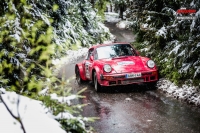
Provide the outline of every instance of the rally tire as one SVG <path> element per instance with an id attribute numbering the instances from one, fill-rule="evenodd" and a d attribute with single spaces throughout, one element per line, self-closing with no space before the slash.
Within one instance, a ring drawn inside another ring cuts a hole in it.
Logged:
<path id="1" fill-rule="evenodd" d="M 93 77 L 94 89 L 95 87 L 96 92 L 100 92 L 102 88 L 102 87 L 98 82 L 97 76 L 95 71 Z"/>
<path id="2" fill-rule="evenodd" d="M 83 84 L 84 80 L 81 78 L 79 68 L 77 66 L 75 71 L 76 73 L 76 80 L 78 84 L 79 85 Z"/>

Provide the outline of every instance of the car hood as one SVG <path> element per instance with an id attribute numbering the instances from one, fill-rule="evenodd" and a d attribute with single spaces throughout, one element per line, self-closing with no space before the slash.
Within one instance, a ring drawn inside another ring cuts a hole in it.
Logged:
<path id="1" fill-rule="evenodd" d="M 123 73 L 136 72 L 140 72 L 146 70 L 146 67 L 145 67 L 143 62 L 140 56 L 125 56 L 123 57 L 119 57 L 110 59 L 102 60 L 104 63 L 104 64 L 108 64 L 111 65 L 111 66 L 117 74 L 118 73 Z"/>

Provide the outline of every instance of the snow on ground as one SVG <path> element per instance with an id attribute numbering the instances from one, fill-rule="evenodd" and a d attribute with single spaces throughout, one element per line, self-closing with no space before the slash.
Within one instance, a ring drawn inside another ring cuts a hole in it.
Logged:
<path id="1" fill-rule="evenodd" d="M 123 29 L 128 29 L 130 24 L 131 24 L 131 22 L 126 20 L 122 20 L 124 21 L 119 21 L 116 25 L 118 28 Z"/>
<path id="2" fill-rule="evenodd" d="M 55 120 L 53 115 L 49 112 L 47 108 L 45 108 L 42 104 L 42 102 L 35 100 L 19 95 L 14 92 L 8 92 L 4 90 L 6 89 L 0 88 L 0 93 L 4 93 L 0 95 L 7 105 L 9 109 L 16 117 L 20 117 L 27 133 L 64 133 L 66 132 L 62 129 L 60 124 Z M 20 124 L 17 120 L 13 118 L 6 108 L 2 102 L 1 100 L 0 103 L 0 112 L 1 110 L 0 117 L 0 133 L 23 133 L 23 131 Z"/>
<path id="3" fill-rule="evenodd" d="M 119 18 L 119 14 L 118 13 L 110 12 L 105 12 L 105 19 L 107 22 L 116 23 L 120 21 L 122 19 Z"/>
<path id="4" fill-rule="evenodd" d="M 106 22 L 115 23 L 117 23 L 116 26 L 121 29 L 129 28 L 129 26 L 131 22 L 126 20 L 122 20 L 119 18 L 119 14 L 118 13 L 110 12 L 105 12 L 105 18 Z"/>
<path id="5" fill-rule="evenodd" d="M 51 110 L 50 110 L 46 107 L 45 107 L 41 101 L 34 100 L 24 96 L 19 95 L 14 92 L 9 92 L 4 89 L 5 88 L 0 88 L 0 94 L 2 98 L 2 99 L 6 104 L 8 108 L 12 113 L 15 117 L 19 117 L 22 121 L 23 125 L 25 128 L 26 133 L 66 133 L 61 127 L 60 123 L 55 120 L 56 119 L 77 119 L 82 124 L 82 128 L 85 128 L 85 125 L 83 121 L 82 118 L 76 117 L 75 117 L 71 114 L 67 112 L 64 112 L 60 113 L 56 116 L 53 115 Z M 22 130 L 20 122 L 13 118 L 1 100 L 0 101 L 0 112 L 1 110 L 0 117 L 0 133 L 24 133 L 24 131 Z M 66 103 L 69 105 L 71 104 L 71 100 L 78 98 L 78 96 L 76 95 L 72 95 L 65 97 L 60 97 L 55 94 L 51 94 L 50 97 L 55 100 L 59 101 L 61 103 Z M 84 120 L 85 121 L 87 121 L 87 118 L 83 118 Z"/>
<path id="6" fill-rule="evenodd" d="M 67 54 L 66 56 L 59 59 L 57 59 L 53 60 L 53 64 L 57 67 L 54 69 L 54 74 L 55 72 L 56 76 L 62 66 L 65 64 L 73 63 L 71 64 L 73 64 L 77 62 L 78 60 L 79 59 L 85 57 L 87 53 L 88 49 L 89 48 L 80 48 L 77 50 L 69 50 L 68 49 Z"/>
<path id="7" fill-rule="evenodd" d="M 197 106 L 200 106 L 200 91 L 199 87 L 196 87 L 191 85 L 187 85 L 185 84 L 180 87 L 177 86 L 173 83 L 166 79 L 160 79 L 158 82 L 157 86 L 159 90 L 160 90 L 167 94 L 167 96 L 173 97 L 179 100 L 184 101 L 188 103 L 193 104 Z"/>

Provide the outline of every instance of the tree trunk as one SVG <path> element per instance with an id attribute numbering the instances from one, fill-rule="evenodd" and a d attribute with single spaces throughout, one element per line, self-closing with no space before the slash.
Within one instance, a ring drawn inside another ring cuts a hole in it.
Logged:
<path id="1" fill-rule="evenodd" d="M 122 4 L 119 4 L 118 8 L 119 6 L 119 16 L 123 21 L 123 13 L 126 9 L 126 4 L 124 3 L 120 3 Z"/>
<path id="2" fill-rule="evenodd" d="M 94 8 L 95 7 L 95 3 L 94 0 L 91 0 L 92 7 Z"/>
<path id="3" fill-rule="evenodd" d="M 123 14 L 124 10 L 123 6 L 119 6 L 121 7 L 118 9 L 120 9 L 119 16 L 123 21 Z"/>

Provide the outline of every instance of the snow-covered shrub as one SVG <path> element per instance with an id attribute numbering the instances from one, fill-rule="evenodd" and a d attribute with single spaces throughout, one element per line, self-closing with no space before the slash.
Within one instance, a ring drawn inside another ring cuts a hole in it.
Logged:
<path id="1" fill-rule="evenodd" d="M 1 67 L 1 76 L 8 81 L 3 87 L 16 91 L 15 92 L 29 95 L 29 92 L 37 93 L 42 87 L 42 76 L 48 76 L 41 72 L 44 70 L 39 66 L 43 66 L 45 67 L 49 65 L 49 61 L 50 57 L 54 52 L 54 48 L 55 46 L 52 42 L 52 34 L 53 28 L 47 25 L 42 19 L 43 14 L 37 18 L 33 17 L 30 13 L 30 7 L 25 3 L 27 2 L 21 3 L 13 3 L 15 2 L 4 0 L 4 9 L 0 12 L 5 12 L 5 14 L 2 14 L 0 18 L 1 24 L 0 31 L 0 37 L 1 51 L 0 55 L 1 57 L 0 61 Z"/>
<path id="2" fill-rule="evenodd" d="M 93 1 L 94 3 L 93 2 L 93 7 L 95 7 L 97 11 L 97 14 L 103 18 L 103 20 L 105 20 L 105 16 L 104 12 L 106 11 L 107 5 L 110 1 L 108 0 L 97 0 Z"/>
<path id="3" fill-rule="evenodd" d="M 101 43 L 106 40 L 110 37 L 110 34 L 107 28 L 101 23 L 102 21 L 100 17 L 98 16 L 96 11 L 92 6 L 90 2 L 86 0 L 81 1 L 77 0 L 46 0 L 42 1 L 38 1 L 34 4 L 36 4 L 36 9 L 41 11 L 47 14 L 54 20 L 52 24 L 54 28 L 55 42 L 58 48 L 56 49 L 63 49 L 62 53 L 66 53 L 66 50 L 73 48 L 75 44 L 76 45 L 88 46 L 92 44 Z M 61 54 L 58 50 L 57 55 Z"/>

